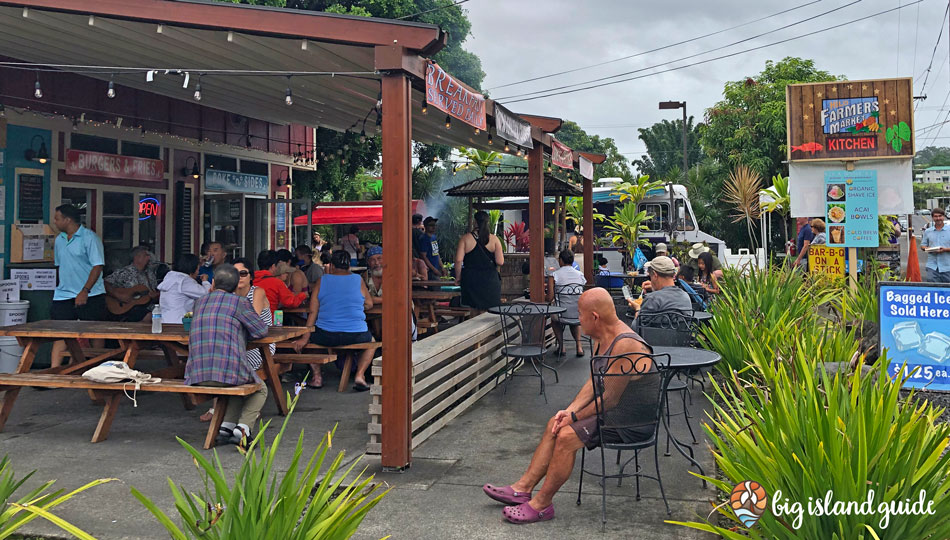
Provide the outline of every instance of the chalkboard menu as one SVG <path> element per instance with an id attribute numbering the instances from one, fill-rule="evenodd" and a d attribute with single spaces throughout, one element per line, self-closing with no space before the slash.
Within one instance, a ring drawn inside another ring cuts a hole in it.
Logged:
<path id="1" fill-rule="evenodd" d="M 44 177 L 39 175 L 22 174 L 19 176 L 18 189 L 18 219 L 21 221 L 39 221 L 43 220 L 44 214 L 44 200 L 43 193 L 44 189 L 43 184 Z"/>

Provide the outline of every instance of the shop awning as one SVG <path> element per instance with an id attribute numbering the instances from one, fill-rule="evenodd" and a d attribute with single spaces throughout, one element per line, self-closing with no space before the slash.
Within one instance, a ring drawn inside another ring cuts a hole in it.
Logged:
<path id="1" fill-rule="evenodd" d="M 312 212 L 313 225 L 373 224 L 382 223 L 382 201 L 366 201 L 364 202 L 352 202 L 322 203 L 315 206 Z M 304 215 L 294 218 L 293 225 L 308 225 L 308 215 Z M 412 200 L 412 212 L 416 213 L 420 201 Z"/>
<path id="2" fill-rule="evenodd" d="M 528 174 L 494 173 L 489 173 L 482 177 L 446 190 L 445 193 L 450 196 L 477 197 L 497 197 L 527 195 L 528 191 Z M 582 196 L 582 191 L 580 187 L 549 174 L 544 174 L 544 195 L 555 195 Z"/>

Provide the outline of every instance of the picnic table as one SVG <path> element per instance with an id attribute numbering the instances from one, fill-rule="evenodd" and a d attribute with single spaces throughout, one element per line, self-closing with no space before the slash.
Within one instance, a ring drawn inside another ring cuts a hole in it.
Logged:
<path id="1" fill-rule="evenodd" d="M 413 288 L 432 287 L 456 286 L 454 280 L 416 280 L 412 281 Z"/>
<path id="2" fill-rule="evenodd" d="M 178 355 L 176 346 L 188 345 L 189 334 L 182 325 L 169 324 L 163 325 L 163 333 L 151 333 L 151 323 L 138 322 L 126 323 L 120 322 L 62 321 L 46 320 L 0 328 L 0 336 L 15 336 L 24 350 L 15 374 L 4 376 L 8 378 L 38 374 L 70 375 L 82 372 L 106 360 L 119 358 L 133 368 L 141 350 L 153 345 L 160 346 L 168 367 L 152 374 L 164 378 L 179 378 L 183 376 L 185 364 Z M 309 330 L 304 327 L 269 327 L 268 336 L 248 342 L 247 347 L 256 347 L 261 351 L 264 363 L 265 380 L 282 416 L 288 412 L 285 394 L 281 386 L 276 366 L 268 345 L 297 338 Z M 71 364 L 30 372 L 33 361 L 41 344 L 63 339 L 73 360 Z M 80 339 L 101 339 L 116 340 L 120 343 L 118 348 L 88 357 L 80 344 Z M 4 427 L 19 392 L 19 387 L 0 384 L 5 391 L 0 410 L 0 431 Z M 110 422 L 119 401 L 108 400 L 103 415 Z"/>

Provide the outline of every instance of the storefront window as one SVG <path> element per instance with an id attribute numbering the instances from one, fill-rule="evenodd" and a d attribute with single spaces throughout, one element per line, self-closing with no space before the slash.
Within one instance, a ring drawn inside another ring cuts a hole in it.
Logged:
<path id="1" fill-rule="evenodd" d="M 61 192 L 61 205 L 70 204 L 76 207 L 79 211 L 81 218 L 81 224 L 89 228 L 95 228 L 89 224 L 90 209 L 94 192 L 91 190 L 71 188 L 63 188 Z"/>
<path id="2" fill-rule="evenodd" d="M 118 141 L 115 139 L 72 133 L 70 140 L 70 149 L 89 151 L 111 154 L 118 154 Z"/>
<path id="3" fill-rule="evenodd" d="M 162 251 L 161 240 L 161 233 L 164 220 L 165 202 L 164 195 L 159 194 L 139 193 L 138 198 L 138 205 L 139 245 L 146 245 L 152 253 L 161 258 Z"/>
<path id="4" fill-rule="evenodd" d="M 128 264 L 133 241 L 134 222 L 138 217 L 138 206 L 134 193 L 108 192 L 103 192 L 103 229 L 101 233 L 105 253 L 106 269 L 107 273 Z"/>

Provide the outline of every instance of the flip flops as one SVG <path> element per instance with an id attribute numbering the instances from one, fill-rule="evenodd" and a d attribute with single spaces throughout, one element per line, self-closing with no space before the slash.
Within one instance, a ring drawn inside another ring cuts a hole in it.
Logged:
<path id="1" fill-rule="evenodd" d="M 503 509 L 503 515 L 504 519 L 511 523 L 518 524 L 526 524 L 550 520 L 555 518 L 553 504 L 542 510 L 538 511 L 533 508 L 526 502 L 516 506 L 509 506 Z"/>
<path id="2" fill-rule="evenodd" d="M 498 487 L 486 483 L 483 487 L 483 491 L 489 498 L 507 505 L 517 505 L 528 502 L 531 498 L 531 493 L 521 492 L 516 491 L 510 486 Z"/>

